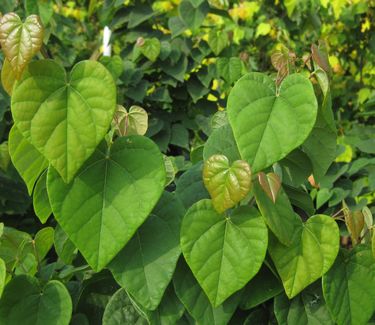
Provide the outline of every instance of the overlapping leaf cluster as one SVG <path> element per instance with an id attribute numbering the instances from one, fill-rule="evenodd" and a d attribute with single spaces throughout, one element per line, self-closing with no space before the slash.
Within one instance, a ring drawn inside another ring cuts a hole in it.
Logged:
<path id="1" fill-rule="evenodd" d="M 0 4 L 0 41 L 2 48 L 0 127 L 0 195 L 0 324 L 239 324 L 368 324 L 374 315 L 375 273 L 375 232 L 373 228 L 374 174 L 372 110 L 374 78 L 371 62 L 373 3 L 359 0 L 350 5 L 342 1 L 283 1 L 279 2 L 182 0 L 178 1 L 109 1 L 71 2 L 28 0 L 19 3 L 11 0 Z M 102 56 L 101 32 L 105 25 L 111 29 L 112 56 Z"/>

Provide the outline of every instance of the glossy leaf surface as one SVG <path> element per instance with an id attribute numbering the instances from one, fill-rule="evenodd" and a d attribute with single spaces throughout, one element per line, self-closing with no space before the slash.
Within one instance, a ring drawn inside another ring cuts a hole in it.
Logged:
<path id="1" fill-rule="evenodd" d="M 192 206 L 186 214 L 183 220 L 181 230 L 181 248 L 186 260 L 194 275 L 215 308 L 231 295 L 242 288 L 259 270 L 265 256 L 267 245 L 267 229 L 258 211 L 248 207 L 240 207 L 234 210 L 231 216 L 227 217 L 215 211 L 210 200 L 202 200 Z"/>
<path id="2" fill-rule="evenodd" d="M 116 88 L 112 77 L 106 68 L 96 61 L 82 61 L 75 65 L 68 76 L 62 66 L 51 60 L 42 60 L 30 63 L 22 77 L 16 84 L 13 90 L 12 103 L 12 113 L 17 127 L 24 137 L 45 156 L 66 182 L 70 182 L 80 167 L 93 152 L 108 130 L 116 107 Z"/>
<path id="3" fill-rule="evenodd" d="M 276 94 L 275 82 L 269 77 L 260 73 L 249 73 L 243 77 L 235 84 L 228 98 L 227 111 L 229 120 L 242 158 L 248 161 L 254 173 L 262 170 L 283 158 L 290 152 L 303 143 L 313 128 L 317 113 L 317 102 L 312 85 L 308 79 L 298 74 L 294 74 L 285 78 Z"/>
<path id="4" fill-rule="evenodd" d="M 185 212 L 185 209 L 180 201 L 172 193 L 165 192 L 158 204 L 145 222 L 137 231 L 133 237 L 109 265 L 110 270 L 119 284 L 123 287 L 144 307 L 149 310 L 155 310 L 159 304 L 168 285 L 171 280 L 178 258 L 181 252 L 179 245 L 179 233 L 181 220 Z"/>
<path id="5" fill-rule="evenodd" d="M 251 172 L 250 167 L 246 161 L 239 160 L 235 161 L 230 165 L 227 157 L 223 155 L 214 155 L 205 161 L 203 171 L 203 180 L 206 187 L 212 198 L 212 204 L 217 211 L 221 213 L 234 206 L 244 198 L 246 197 L 251 187 Z"/>
<path id="6" fill-rule="evenodd" d="M 158 200 L 163 190 L 165 182 L 165 173 L 162 155 L 155 144 L 147 138 L 140 136 L 130 136 L 117 139 L 109 151 L 103 143 L 90 158 L 71 184 L 65 184 L 63 180 L 53 168 L 49 168 L 48 179 L 48 191 L 53 212 L 58 222 L 92 267 L 97 271 L 102 269 L 123 247 L 130 239 L 149 214 Z"/>
<path id="7" fill-rule="evenodd" d="M 26 66 L 40 49 L 43 43 L 43 38 L 44 30 L 38 16 L 32 15 L 26 18 L 24 22 L 22 22 L 19 16 L 15 13 L 8 13 L 1 18 L 0 23 L 0 40 L 1 46 L 18 80 L 19 79 Z"/>
<path id="8" fill-rule="evenodd" d="M 315 215 L 307 220 L 303 226 L 297 229 L 296 233 L 291 233 L 292 241 L 291 245 L 288 247 L 280 243 L 274 236 L 270 236 L 269 252 L 279 274 L 282 280 L 285 291 L 289 299 L 294 297 L 306 287 L 318 279 L 330 269 L 338 253 L 339 245 L 339 229 L 334 219 L 325 215 Z"/>

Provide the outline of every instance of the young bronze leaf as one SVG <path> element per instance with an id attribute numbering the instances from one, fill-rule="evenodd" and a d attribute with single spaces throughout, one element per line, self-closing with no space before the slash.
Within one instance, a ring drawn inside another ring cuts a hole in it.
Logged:
<path id="1" fill-rule="evenodd" d="M 1 18 L 0 25 L 0 42 L 5 55 L 14 71 L 17 79 L 19 79 L 23 71 L 32 58 L 40 49 L 43 43 L 43 38 L 44 30 L 38 16 L 34 15 L 28 16 L 23 23 L 17 14 L 13 13 L 8 13 Z"/>
<path id="2" fill-rule="evenodd" d="M 271 200 L 275 203 L 281 186 L 281 182 L 280 179 L 277 174 L 273 173 L 270 173 L 266 174 L 262 172 L 258 174 L 259 185 L 260 184 L 263 190 Z"/>
<path id="3" fill-rule="evenodd" d="M 222 155 L 214 155 L 208 159 L 205 163 L 203 171 L 203 177 L 204 183 L 212 199 L 212 203 L 215 209 L 220 213 L 234 206 L 244 198 L 250 190 L 251 186 L 251 172 L 250 167 L 246 161 L 240 160 L 235 161 L 230 167 L 228 157 Z"/>

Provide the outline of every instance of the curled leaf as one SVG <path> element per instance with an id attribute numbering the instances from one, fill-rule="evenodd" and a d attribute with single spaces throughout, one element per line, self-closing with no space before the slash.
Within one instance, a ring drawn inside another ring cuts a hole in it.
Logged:
<path id="1" fill-rule="evenodd" d="M 351 237 L 353 245 L 357 245 L 360 241 L 361 233 L 365 225 L 365 221 L 364 216 L 361 211 L 350 211 L 348 207 L 345 202 L 343 202 L 344 216 L 346 225 Z"/>
<path id="2" fill-rule="evenodd" d="M 275 203 L 281 186 L 281 181 L 278 175 L 274 173 L 270 173 L 266 174 L 262 172 L 261 171 L 258 175 L 258 180 L 260 185 L 263 190 L 271 200 Z"/>
<path id="3" fill-rule="evenodd" d="M 246 197 L 251 187 L 251 172 L 249 164 L 245 161 L 241 160 L 234 161 L 230 167 L 228 158 L 223 155 L 214 155 L 208 159 L 205 163 L 203 171 L 203 177 L 204 183 L 211 197 L 214 208 L 220 213 L 234 206 L 244 198 Z"/>

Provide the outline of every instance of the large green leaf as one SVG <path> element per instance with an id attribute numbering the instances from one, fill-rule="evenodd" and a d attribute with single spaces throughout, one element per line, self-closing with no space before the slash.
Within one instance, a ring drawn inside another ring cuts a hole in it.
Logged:
<path id="1" fill-rule="evenodd" d="M 8 13 L 1 18 L 0 23 L 0 41 L 2 49 L 4 52 L 6 57 L 9 61 L 16 75 L 17 79 L 20 78 L 22 73 L 35 54 L 39 51 L 43 43 L 43 38 L 44 30 L 38 16 L 32 15 L 26 18 L 23 23 L 16 13 Z"/>
<path id="2" fill-rule="evenodd" d="M 179 256 L 181 252 L 179 245 L 179 233 L 181 220 L 185 212 L 185 209 L 179 199 L 170 193 L 165 192 L 150 216 L 142 226 L 137 231 L 133 237 L 109 265 L 110 270 L 119 284 L 123 287 L 144 307 L 149 310 L 155 310 L 159 304 L 168 285 L 171 279 Z"/>
<path id="3" fill-rule="evenodd" d="M 276 297 L 274 301 L 274 312 L 279 325 L 298 325 L 302 324 L 311 325 L 335 325 L 331 317 L 324 300 L 320 280 L 304 290 L 303 292 L 291 300 L 283 293 Z"/>
<path id="4" fill-rule="evenodd" d="M 317 113 L 317 102 L 311 82 L 301 74 L 293 74 L 284 79 L 279 89 L 277 91 L 274 82 L 270 77 L 260 73 L 249 73 L 240 79 L 233 88 L 229 96 L 227 107 L 228 117 L 242 158 L 248 161 L 254 173 L 264 169 L 281 159 L 304 142 L 314 126 Z"/>
<path id="5" fill-rule="evenodd" d="M 238 292 L 229 298 L 221 305 L 215 308 L 211 304 L 208 298 L 194 277 L 191 271 L 183 259 L 181 258 L 177 265 L 176 271 L 173 278 L 174 287 L 177 295 L 189 313 L 195 320 L 198 324 L 227 325 L 237 307 L 240 299 L 240 295 Z"/>
<path id="6" fill-rule="evenodd" d="M 146 137 L 140 136 L 119 137 L 109 149 L 103 143 L 88 160 L 74 180 L 69 184 L 65 184 L 63 180 L 53 168 L 48 169 L 47 186 L 52 210 L 57 220 L 65 232 L 95 270 L 100 270 L 120 251 L 147 217 L 158 200 L 163 190 L 165 182 L 165 170 L 162 156 L 156 145 Z"/>
<path id="7" fill-rule="evenodd" d="M 68 325 L 72 314 L 72 303 L 70 295 L 67 289 L 61 282 L 53 280 L 48 282 L 44 287 L 41 287 L 37 279 L 30 276 L 22 275 L 16 277 L 9 282 L 5 288 L 0 303 L 0 323 L 10 325 L 18 325 L 22 324 L 27 325 Z"/>
<path id="8" fill-rule="evenodd" d="M 264 259 L 267 247 L 267 229 L 257 209 L 246 207 L 240 207 L 234 210 L 230 216 L 221 215 L 215 211 L 210 200 L 202 200 L 192 206 L 184 217 L 181 228 L 181 248 L 187 262 L 193 273 L 214 307 L 218 306 L 231 295 L 242 288 L 259 270 Z"/>
<path id="9" fill-rule="evenodd" d="M 207 160 L 204 164 L 203 175 L 203 180 L 206 187 L 212 198 L 212 204 L 217 211 L 221 213 L 234 206 L 246 197 L 251 187 L 251 171 L 247 162 L 242 160 L 235 160 L 231 166 L 227 157 L 223 155 L 214 155 Z"/>
<path id="10" fill-rule="evenodd" d="M 129 324 L 140 325 L 147 324 L 146 319 L 140 315 L 140 314 L 133 305 L 128 295 L 125 290 L 121 288 L 112 296 L 105 309 L 103 316 L 103 325 L 122 325 Z"/>
<path id="11" fill-rule="evenodd" d="M 68 77 L 62 66 L 51 60 L 41 60 L 29 64 L 22 77 L 16 84 L 13 90 L 12 103 L 12 112 L 15 123 L 23 136 L 45 156 L 62 177 L 65 182 L 70 182 L 80 167 L 93 152 L 108 130 L 116 107 L 116 88 L 112 76 L 104 66 L 94 61 L 82 61 L 75 65 Z"/>
<path id="12" fill-rule="evenodd" d="M 358 245 L 351 251 L 341 250 L 333 266 L 323 277 L 323 290 L 327 305 L 335 321 L 340 325 L 366 325 L 375 311 L 375 302 L 374 298 L 375 290 L 375 261 L 372 255 L 371 248 L 363 245 Z"/>
<path id="13" fill-rule="evenodd" d="M 292 240 L 291 234 L 294 234 L 298 228 L 302 227 L 302 222 L 298 215 L 296 215 L 287 196 L 282 188 L 279 189 L 275 203 L 272 200 L 262 188 L 258 182 L 255 182 L 253 187 L 258 207 L 268 226 L 279 241 L 286 245 L 290 244 Z"/>
<path id="14" fill-rule="evenodd" d="M 26 186 L 27 186 L 29 195 L 33 193 L 34 186 L 41 173 L 48 167 L 48 162 L 43 156 L 29 141 L 25 139 L 14 124 L 9 134 L 9 143 L 8 141 L 10 155 L 12 160 L 13 164 L 25 182 Z"/>
<path id="15" fill-rule="evenodd" d="M 339 229 L 334 219 L 325 215 L 315 215 L 307 220 L 305 224 L 297 229 L 295 232 L 290 234 L 292 241 L 289 247 L 282 245 L 274 236 L 270 236 L 269 252 L 283 283 L 284 288 L 286 293 L 289 298 L 293 298 L 306 287 L 318 279 L 329 270 L 336 258 L 339 248 Z"/>

